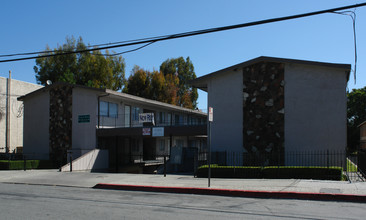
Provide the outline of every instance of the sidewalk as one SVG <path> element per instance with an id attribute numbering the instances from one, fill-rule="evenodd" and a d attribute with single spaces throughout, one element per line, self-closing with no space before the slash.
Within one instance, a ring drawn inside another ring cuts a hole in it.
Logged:
<path id="1" fill-rule="evenodd" d="M 309 199 L 322 200 L 349 201 L 362 202 L 366 202 L 366 182 L 358 182 L 350 183 L 346 181 L 301 180 L 291 179 L 227 179 L 211 178 L 211 188 L 208 188 L 208 182 L 207 178 L 195 178 L 190 175 L 178 175 L 168 174 L 165 178 L 163 175 L 149 174 L 98 173 L 82 172 L 59 172 L 56 170 L 32 170 L 28 171 L 0 171 L 0 183 L 29 184 L 80 187 L 107 189 L 147 191 L 154 192 L 163 192 L 218 195 L 250 197 L 273 198 Z"/>

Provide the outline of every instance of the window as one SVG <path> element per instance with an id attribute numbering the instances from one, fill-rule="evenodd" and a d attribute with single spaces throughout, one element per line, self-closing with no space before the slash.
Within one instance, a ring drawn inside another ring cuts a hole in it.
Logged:
<path id="1" fill-rule="evenodd" d="M 176 114 L 175 117 L 175 125 L 183 125 L 183 124 L 184 120 L 183 122 L 184 119 L 182 115 L 180 115 Z"/>
<path id="2" fill-rule="evenodd" d="M 197 118 L 196 118 L 192 116 L 187 116 L 188 118 L 188 124 L 191 125 L 197 125 Z"/>
<path id="3" fill-rule="evenodd" d="M 166 122 L 165 116 L 165 112 L 160 112 L 159 115 L 159 123 L 161 124 L 165 124 Z"/>
<path id="4" fill-rule="evenodd" d="M 132 119 L 135 121 L 139 121 L 139 117 L 140 109 L 139 107 L 133 107 L 132 115 Z"/>
<path id="5" fill-rule="evenodd" d="M 115 103 L 109 103 L 109 117 L 116 118 L 118 117 L 118 105 Z"/>
<path id="6" fill-rule="evenodd" d="M 100 106 L 99 112 L 100 116 L 102 116 L 116 118 L 118 117 L 118 104 L 114 103 L 113 103 L 102 101 L 101 100 L 99 108 Z"/>
<path id="7" fill-rule="evenodd" d="M 125 123 L 125 127 L 130 127 L 130 121 L 131 111 L 131 107 L 127 105 L 125 105 L 124 119 Z"/>
<path id="8" fill-rule="evenodd" d="M 183 147 L 184 145 L 184 140 L 178 139 L 176 141 L 176 146 L 179 147 Z"/>
<path id="9" fill-rule="evenodd" d="M 100 104 L 100 111 L 99 109 L 100 113 L 99 112 L 100 116 L 104 116 L 108 117 L 108 102 L 105 102 L 101 101 Z"/>
<path id="10" fill-rule="evenodd" d="M 167 116 L 167 125 L 171 125 L 171 113 L 168 113 Z"/>
<path id="11" fill-rule="evenodd" d="M 160 141 L 159 146 L 159 150 L 160 152 L 164 152 L 165 150 L 165 140 L 164 139 L 160 139 L 159 143 Z"/>

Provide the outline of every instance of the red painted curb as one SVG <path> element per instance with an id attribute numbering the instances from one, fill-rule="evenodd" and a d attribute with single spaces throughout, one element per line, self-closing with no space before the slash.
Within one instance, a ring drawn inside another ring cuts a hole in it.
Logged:
<path id="1" fill-rule="evenodd" d="M 261 191 L 234 190 L 230 189 L 222 189 L 204 188 L 182 187 L 167 187 L 155 186 L 133 185 L 115 184 L 111 184 L 99 183 L 92 188 L 101 189 L 121 190 L 136 191 L 155 192 L 174 193 L 193 194 L 204 195 L 211 195 L 224 196 L 239 197 L 262 198 L 291 199 L 311 200 L 332 201 L 357 202 L 360 203 L 366 203 L 366 195 L 337 194 L 319 193 L 295 192 L 288 191 L 288 192 Z"/>

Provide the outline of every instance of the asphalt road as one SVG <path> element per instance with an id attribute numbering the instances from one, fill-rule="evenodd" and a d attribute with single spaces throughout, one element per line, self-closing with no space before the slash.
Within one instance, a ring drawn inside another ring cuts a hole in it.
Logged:
<path id="1" fill-rule="evenodd" d="M 198 219 L 203 220 L 208 219 L 212 220 L 217 219 L 364 219 L 366 214 L 365 204 L 357 203 L 329 202 L 296 200 L 268 199 L 238 198 L 216 196 L 188 195 L 184 194 L 152 193 L 93 189 L 89 188 L 35 185 L 13 184 L 0 183 L 0 219 L 116 219 L 130 219 L 134 220 L 157 219 Z"/>

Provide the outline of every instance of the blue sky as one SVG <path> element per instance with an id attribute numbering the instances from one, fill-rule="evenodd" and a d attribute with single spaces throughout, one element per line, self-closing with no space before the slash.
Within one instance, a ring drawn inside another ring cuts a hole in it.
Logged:
<path id="1" fill-rule="evenodd" d="M 207 0 L 163 1 L 159 0 L 131 1 L 92 0 L 84 1 L 69 0 L 57 1 L 25 1 L 10 0 L 1 2 L 0 13 L 1 26 L 0 43 L 0 54 L 6 54 L 44 50 L 47 44 L 52 48 L 64 43 L 66 36 L 82 37 L 85 43 L 97 44 L 170 34 L 236 24 L 309 12 L 359 3 L 364 1 L 336 0 L 235 0 L 217 1 Z M 126 77 L 129 76 L 134 65 L 150 70 L 159 69 L 160 64 L 168 58 L 185 57 L 189 56 L 194 64 L 196 75 L 201 76 L 232 65 L 260 56 L 269 56 L 327 62 L 352 64 L 354 69 L 354 54 L 352 21 L 349 17 L 335 14 L 324 14 L 311 17 L 197 36 L 155 43 L 141 50 L 124 55 L 126 66 Z M 358 52 L 357 83 L 355 83 L 352 76 L 348 84 L 349 89 L 366 87 L 366 7 L 357 8 L 357 48 Z M 35 83 L 34 60 L 0 63 L 0 77 L 7 77 L 10 69 L 14 79 Z M 206 94 L 200 91 L 199 108 L 207 110 Z M 121 52 L 135 47 L 113 49 L 116 52 Z"/>

